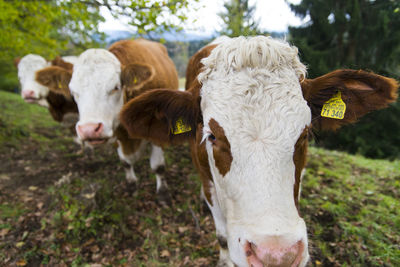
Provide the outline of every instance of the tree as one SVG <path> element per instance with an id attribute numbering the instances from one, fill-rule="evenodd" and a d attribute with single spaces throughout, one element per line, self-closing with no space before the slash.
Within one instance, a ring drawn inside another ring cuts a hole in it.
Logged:
<path id="1" fill-rule="evenodd" d="M 14 0 L 0 0 L 0 89 L 12 88 L 17 85 L 16 72 L 12 65 L 13 59 L 31 53 L 39 54 L 48 59 L 60 54 L 78 54 L 87 48 L 100 47 L 105 47 L 104 34 L 98 31 L 98 24 L 104 20 L 100 12 L 100 8 L 107 8 L 115 18 L 125 17 L 132 30 L 136 33 L 142 34 L 148 32 L 162 32 L 173 28 L 179 30 L 179 24 L 188 19 L 184 13 L 190 6 L 189 4 L 199 0 L 143 0 L 139 1 L 127 0 L 49 0 L 45 1 L 41 0 L 24 1 Z"/>
<path id="2" fill-rule="evenodd" d="M 303 0 L 299 5 L 290 4 L 291 9 L 300 17 L 310 16 L 310 23 L 297 28 L 289 27 L 291 41 L 300 49 L 302 58 L 309 66 L 309 75 L 313 77 L 318 76 L 338 67 L 368 68 L 382 74 L 400 76 L 398 71 L 400 52 L 400 1 L 386 0 Z"/>
<path id="3" fill-rule="evenodd" d="M 223 30 L 219 33 L 232 37 L 236 37 L 242 35 L 246 36 L 253 35 L 262 34 L 258 28 L 259 22 L 254 19 L 254 14 L 256 6 L 249 6 L 248 0 L 230 0 L 224 3 L 224 7 L 226 11 L 218 14 L 224 22 Z"/>
<path id="4" fill-rule="evenodd" d="M 302 60 L 308 67 L 308 73 L 311 78 L 319 76 L 335 69 L 342 68 L 368 69 L 380 74 L 400 79 L 400 1 L 388 0 L 303 0 L 299 5 L 290 4 L 291 9 L 299 16 L 303 18 L 309 14 L 310 21 L 302 26 L 289 28 L 291 40 L 299 49 Z M 400 101 L 389 108 L 381 111 L 375 112 L 364 117 L 358 124 L 345 127 L 338 133 L 333 134 L 321 133 L 319 137 L 319 144 L 329 148 L 340 148 L 355 153 L 360 153 L 370 157 L 400 157 L 400 116 Z"/>

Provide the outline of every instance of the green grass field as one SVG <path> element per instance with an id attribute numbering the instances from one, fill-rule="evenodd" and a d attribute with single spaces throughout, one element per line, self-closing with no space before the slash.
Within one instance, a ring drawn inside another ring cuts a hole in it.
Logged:
<path id="1" fill-rule="evenodd" d="M 21 102 L 20 96 L 0 91 L 0 266 L 89 266 L 94 263 L 100 266 L 215 266 L 218 258 L 218 248 L 211 216 L 199 198 L 200 183 L 197 174 L 192 165 L 188 146 L 171 147 L 166 150 L 167 174 L 172 204 L 164 208 L 157 204 L 154 175 L 149 171 L 148 156 L 138 162 L 135 167 L 141 183 L 137 192 L 124 181 L 124 171 L 114 150 L 108 147 L 79 154 L 79 147 L 73 144 L 70 133 L 52 121 L 46 109 Z M 308 226 L 311 259 L 310 266 L 400 266 L 400 161 L 373 160 L 340 152 L 310 147 L 308 164 L 302 187 L 301 212 Z"/>

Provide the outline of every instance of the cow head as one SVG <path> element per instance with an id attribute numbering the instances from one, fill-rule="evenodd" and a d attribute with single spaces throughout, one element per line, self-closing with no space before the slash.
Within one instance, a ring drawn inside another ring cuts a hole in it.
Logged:
<path id="1" fill-rule="evenodd" d="M 77 133 L 80 139 L 94 145 L 104 143 L 108 140 L 113 140 L 114 132 L 119 124 L 119 120 L 118 115 L 124 103 L 125 95 L 132 93 L 132 91 L 139 89 L 146 83 L 152 79 L 154 72 L 152 67 L 147 65 L 134 63 L 124 66 L 120 62 L 118 58 L 112 53 L 104 49 L 89 49 L 80 55 L 77 62 L 74 66 L 74 70 L 69 85 L 72 94 L 78 106 L 80 118 L 76 126 Z"/>
<path id="2" fill-rule="evenodd" d="M 121 113 L 121 121 L 131 136 L 148 139 L 161 143 L 178 143 L 188 139 L 191 144 L 192 157 L 199 170 L 205 194 L 213 212 L 218 235 L 226 236 L 230 259 L 239 266 L 304 266 L 308 260 L 308 246 L 306 226 L 297 209 L 301 172 L 305 164 L 308 131 L 312 124 L 323 130 L 335 129 L 346 123 L 352 122 L 369 111 L 383 107 L 396 99 L 397 84 L 394 80 L 363 71 L 340 70 L 313 80 L 304 80 L 306 68 L 299 60 L 296 48 L 284 42 L 265 37 L 244 38 L 240 37 L 223 42 L 207 54 L 207 47 L 193 56 L 191 63 L 199 63 L 194 68 L 199 74 L 195 81 L 186 83 L 191 87 L 185 93 L 167 90 L 157 90 L 145 93 L 127 103 Z M 325 103 L 339 93 L 347 108 L 343 119 L 321 117 L 321 111 Z"/>
<path id="3" fill-rule="evenodd" d="M 38 55 L 29 54 L 18 60 L 16 60 L 15 63 L 18 69 L 18 75 L 19 81 L 21 85 L 21 95 L 23 99 L 27 102 L 32 103 L 37 103 L 46 106 L 46 102 L 45 98 L 47 97 L 49 90 L 47 87 L 42 85 L 35 80 L 35 72 L 48 66 L 49 64 L 44 58 Z"/>

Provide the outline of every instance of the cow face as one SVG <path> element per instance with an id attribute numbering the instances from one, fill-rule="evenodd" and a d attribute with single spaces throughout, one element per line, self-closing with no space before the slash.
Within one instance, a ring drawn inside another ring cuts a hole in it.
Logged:
<path id="1" fill-rule="evenodd" d="M 49 64 L 44 58 L 38 55 L 29 54 L 25 56 L 20 60 L 16 63 L 18 70 L 18 76 L 21 86 L 21 95 L 24 100 L 29 103 L 37 103 L 44 106 L 47 106 L 47 101 L 44 99 L 47 97 L 49 90 L 47 87 L 42 85 L 35 80 L 35 72 L 48 66 Z"/>
<path id="2" fill-rule="evenodd" d="M 196 56 L 203 55 L 202 64 L 193 69 L 202 69 L 200 73 L 187 92 L 178 92 L 159 90 L 146 93 L 128 102 L 121 113 L 121 121 L 133 137 L 145 138 L 163 143 L 173 143 L 189 140 L 191 144 L 192 158 L 199 170 L 206 198 L 213 214 L 218 236 L 226 240 L 230 259 L 239 266 L 305 266 L 308 259 L 308 245 L 305 224 L 296 207 L 299 191 L 300 175 L 305 163 L 308 130 L 312 121 L 318 129 L 335 129 L 346 123 L 352 122 L 369 111 L 383 107 L 396 99 L 397 83 L 393 80 L 367 72 L 347 70 L 336 71 L 313 80 L 305 80 L 305 66 L 300 63 L 296 49 L 283 42 L 264 37 L 244 38 L 240 37 L 222 42 L 208 54 L 200 50 L 191 62 L 201 62 Z M 321 110 L 324 104 L 340 91 L 342 100 L 348 106 L 344 118 L 338 119 L 321 117 Z"/>
<path id="3" fill-rule="evenodd" d="M 92 144 L 101 144 L 109 140 L 113 140 L 114 132 L 119 124 L 118 115 L 124 103 L 124 94 L 127 90 L 139 88 L 144 83 L 151 77 L 149 67 L 136 64 L 126 66 L 122 66 L 120 62 L 116 56 L 108 51 L 103 49 L 89 49 L 80 55 L 78 61 L 75 66 L 69 86 L 72 94 L 78 106 L 80 119 L 76 126 L 76 128 L 79 138 L 83 141 L 87 141 Z M 137 76 L 139 72 L 143 76 Z"/>
<path id="4" fill-rule="evenodd" d="M 295 263 L 306 262 L 308 255 L 306 250 L 307 244 L 306 228 L 296 209 L 293 191 L 295 179 L 294 148 L 302 132 L 311 124 L 311 115 L 309 107 L 303 97 L 299 80 L 305 76 L 305 66 L 301 64 L 297 56 L 297 49 L 277 41 L 264 42 L 262 37 L 248 40 L 242 39 L 220 44 L 203 63 L 204 71 L 199 77 L 201 87 L 201 109 L 204 125 L 202 131 L 210 169 L 216 194 L 212 196 L 213 201 L 218 203 L 226 221 L 227 238 L 231 259 L 240 266 L 246 266 L 246 255 L 252 253 L 261 259 L 278 257 L 278 252 L 283 255 L 275 261 L 287 262 L 287 266 Z M 257 266 L 257 260 L 252 260 L 253 265 Z"/>

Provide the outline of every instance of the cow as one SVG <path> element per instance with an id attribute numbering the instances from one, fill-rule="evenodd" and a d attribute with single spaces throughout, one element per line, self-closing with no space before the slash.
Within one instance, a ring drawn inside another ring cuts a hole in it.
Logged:
<path id="1" fill-rule="evenodd" d="M 122 40 L 111 45 L 108 50 L 104 49 L 88 49 L 80 55 L 75 65 L 71 77 L 66 70 L 61 71 L 55 67 L 50 67 L 46 70 L 49 74 L 54 72 L 53 87 L 59 84 L 64 88 L 69 87 L 72 95 L 78 106 L 80 118 L 76 125 L 76 132 L 81 140 L 93 146 L 117 142 L 118 146 L 118 154 L 121 160 L 129 165 L 125 168 L 126 177 L 129 182 L 136 183 L 138 179 L 134 171 L 133 165 L 141 156 L 147 142 L 142 139 L 135 139 L 129 138 L 127 132 L 120 124 L 118 115 L 126 101 L 137 96 L 146 91 L 156 88 L 168 88 L 172 90 L 178 90 L 178 78 L 176 69 L 165 48 L 162 44 L 142 39 L 136 40 Z M 162 198 L 167 189 L 167 185 L 163 178 L 165 169 L 164 157 L 162 148 L 153 144 L 150 160 L 151 169 L 155 172 L 157 181 L 157 191 Z"/>
<path id="2" fill-rule="evenodd" d="M 48 108 L 49 111 L 54 120 L 63 123 L 67 127 L 76 122 L 78 117 L 78 110 L 75 102 L 70 94 L 68 88 L 61 88 L 57 86 L 53 88 L 49 86 L 49 81 L 51 78 L 44 72 L 40 72 L 50 66 L 65 70 L 72 71 L 73 65 L 76 61 L 77 57 L 73 56 L 57 57 L 49 62 L 39 55 L 29 54 L 19 59 L 15 59 L 15 64 L 18 69 L 18 76 L 21 86 L 21 95 L 24 100 L 29 103 L 35 103 Z"/>
<path id="3" fill-rule="evenodd" d="M 123 108 L 119 118 L 131 137 L 143 138 L 162 144 L 177 144 L 189 141 L 192 159 L 199 172 L 202 183 L 202 192 L 214 218 L 217 238 L 220 244 L 219 266 L 301 266 L 305 266 L 309 258 L 306 225 L 299 212 L 298 204 L 302 171 L 305 165 L 308 140 L 311 130 L 335 130 L 343 125 L 354 122 L 368 112 L 385 107 L 397 98 L 398 83 L 393 79 L 360 70 L 340 69 L 314 79 L 306 79 L 306 66 L 300 62 L 297 48 L 284 41 L 262 36 L 245 38 L 241 37 L 218 41 L 201 49 L 190 59 L 187 71 L 186 91 L 154 90 L 145 93 L 131 100 Z M 179 134 L 174 134 L 175 127 L 182 129 Z"/>

